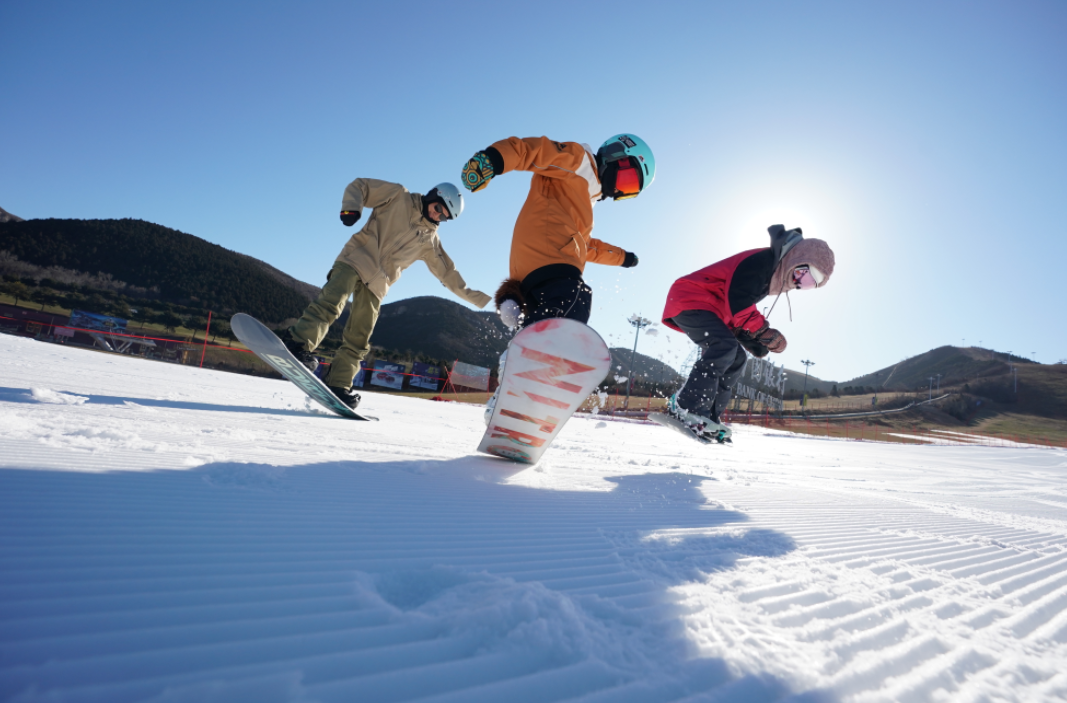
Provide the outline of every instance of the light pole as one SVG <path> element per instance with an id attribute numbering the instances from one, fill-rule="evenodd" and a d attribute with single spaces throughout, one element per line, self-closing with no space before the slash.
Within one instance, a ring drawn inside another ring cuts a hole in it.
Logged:
<path id="1" fill-rule="evenodd" d="M 928 400 L 932 400 L 932 394 L 934 377 L 932 376 L 928 378 L 929 382 L 928 389 Z"/>
<path id="2" fill-rule="evenodd" d="M 801 407 L 806 407 L 806 384 L 808 376 L 809 367 L 815 363 L 808 360 L 802 360 L 801 363 L 805 365 L 805 377 L 803 387 L 801 403 Z"/>
<path id="3" fill-rule="evenodd" d="M 635 342 L 631 358 L 627 388 L 627 393 L 624 406 L 627 410 L 629 402 L 631 391 L 634 381 L 634 367 L 636 352 L 640 332 L 643 328 L 652 324 L 651 320 L 642 317 L 637 314 L 633 314 L 628 320 L 631 325 L 635 328 Z"/>

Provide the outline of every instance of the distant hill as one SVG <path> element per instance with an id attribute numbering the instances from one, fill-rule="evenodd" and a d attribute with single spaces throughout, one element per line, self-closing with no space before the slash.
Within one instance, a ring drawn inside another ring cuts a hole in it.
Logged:
<path id="1" fill-rule="evenodd" d="M 6 211 L 2 208 L 0 208 L 0 223 L 9 222 L 16 222 L 23 221 L 22 219 Z"/>
<path id="2" fill-rule="evenodd" d="M 833 381 L 825 381 L 809 373 L 806 382 L 804 370 L 797 371 L 792 369 L 786 368 L 786 376 L 785 391 L 792 391 L 794 390 L 799 392 L 805 390 L 810 391 L 817 390 L 828 395 L 837 383 Z"/>
<path id="3" fill-rule="evenodd" d="M 912 390 L 928 387 L 930 378 L 941 374 L 940 385 L 944 387 L 975 380 L 985 377 L 1000 375 L 1009 372 L 1009 360 L 1017 364 L 1033 365 L 1031 360 L 974 347 L 961 348 L 952 346 L 944 346 L 904 360 L 894 365 L 846 382 L 840 386 L 868 386 L 890 390 Z"/>
<path id="4" fill-rule="evenodd" d="M 298 292 L 309 302 L 317 297 L 321 291 L 320 287 L 300 281 L 259 259 L 241 253 L 233 252 L 239 257 L 282 285 Z"/>
<path id="5" fill-rule="evenodd" d="M 414 355 L 420 355 L 450 363 L 457 359 L 468 363 L 495 368 L 499 356 L 506 347 L 512 336 L 495 313 L 475 311 L 455 302 L 434 296 L 421 296 L 382 305 L 378 321 L 371 340 L 373 346 Z M 344 319 L 336 324 L 342 326 L 347 318 L 347 311 Z"/>
<path id="6" fill-rule="evenodd" d="M 825 380 L 809 374 L 806 387 L 810 391 L 815 389 L 828 394 L 835 385 L 843 394 L 846 388 L 872 388 L 877 390 L 910 391 L 927 388 L 930 378 L 941 374 L 940 384 L 943 388 L 982 378 L 1001 375 L 1010 372 L 1008 359 L 1017 364 L 1034 364 L 1031 360 L 990 350 L 973 347 L 963 348 L 945 346 L 909 358 L 886 368 L 843 382 Z M 804 370 L 787 369 L 786 391 L 804 389 Z"/>
<path id="7" fill-rule="evenodd" d="M 94 274 L 103 273 L 140 289 L 155 289 L 161 299 L 182 305 L 213 310 L 217 313 L 247 312 L 271 324 L 299 315 L 318 291 L 314 286 L 298 281 L 261 261 L 229 250 L 190 234 L 140 220 L 76 220 L 40 219 L 0 222 L 0 251 L 8 251 L 22 261 L 41 267 L 59 267 L 66 270 Z"/>
<path id="8" fill-rule="evenodd" d="M 468 363 L 495 368 L 499 357 L 514 335 L 502 323 L 495 312 L 474 311 L 454 301 L 434 296 L 420 296 L 383 305 L 372 339 L 372 346 L 413 355 L 421 355 L 449 363 L 457 359 Z M 657 359 L 638 353 L 634 363 L 637 380 L 652 383 L 679 383 L 681 378 L 675 370 Z M 630 377 L 631 350 L 623 348 L 610 349 L 613 360 L 610 378 L 616 375 Z M 343 319 L 336 324 L 344 325 Z"/>
<path id="9" fill-rule="evenodd" d="M 658 359 L 642 354 L 638 352 L 634 358 L 634 375 L 638 382 L 645 382 L 653 384 L 661 384 L 676 385 L 681 383 L 682 378 L 676 370 Z M 616 375 L 628 377 L 631 375 L 630 364 L 632 349 L 619 347 L 609 349 L 613 362 L 609 379 Z"/>

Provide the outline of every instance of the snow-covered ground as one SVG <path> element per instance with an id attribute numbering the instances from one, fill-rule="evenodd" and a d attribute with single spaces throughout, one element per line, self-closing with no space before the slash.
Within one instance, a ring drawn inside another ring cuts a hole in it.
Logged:
<path id="1" fill-rule="evenodd" d="M 362 424 L 324 414 L 290 384 L 66 348 L 0 335 L 0 699 L 12 701 L 302 702 L 445 701 L 1040 701 L 1067 698 L 1067 451 L 845 442 L 739 427 L 734 448 L 700 446 L 655 425 L 574 419 L 539 466 L 529 468 L 472 453 L 482 431 L 479 407 L 369 394 L 364 405 L 382 421 Z"/>

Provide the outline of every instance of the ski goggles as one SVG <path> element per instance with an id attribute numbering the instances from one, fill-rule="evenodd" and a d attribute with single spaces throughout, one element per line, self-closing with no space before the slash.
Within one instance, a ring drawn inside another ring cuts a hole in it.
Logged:
<path id="1" fill-rule="evenodd" d="M 794 285 L 797 289 L 804 290 L 817 288 L 825 279 L 824 274 L 817 269 L 808 265 L 803 265 L 795 268 L 792 273 L 793 281 Z"/>
<path id="2" fill-rule="evenodd" d="M 442 201 L 438 200 L 430 203 L 429 208 L 437 207 L 437 209 L 432 211 L 440 218 L 439 222 L 444 222 L 453 219 L 449 210 L 445 204 Z"/>
<path id="3" fill-rule="evenodd" d="M 631 158 L 626 158 L 617 162 L 617 170 L 615 182 L 615 186 L 616 194 L 614 200 L 622 200 L 636 197 L 639 193 L 641 189 L 641 175 L 638 170 L 634 166 Z"/>

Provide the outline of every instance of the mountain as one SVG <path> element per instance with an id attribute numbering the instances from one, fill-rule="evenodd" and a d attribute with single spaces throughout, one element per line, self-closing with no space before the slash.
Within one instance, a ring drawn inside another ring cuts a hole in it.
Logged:
<path id="1" fill-rule="evenodd" d="M 642 383 L 676 385 L 681 383 L 683 379 L 676 370 L 658 359 L 642 354 L 638 352 L 634 358 L 634 374 L 637 383 Z M 618 375 L 628 377 L 632 374 L 630 364 L 632 349 L 619 347 L 609 349 L 612 357 L 612 368 L 608 378 Z"/>
<path id="2" fill-rule="evenodd" d="M 512 336 L 495 313 L 474 311 L 455 302 L 434 296 L 421 296 L 382 305 L 372 339 L 373 346 L 450 363 L 456 359 L 472 364 L 495 368 L 499 358 Z M 342 319 L 336 325 L 344 325 Z"/>
<path id="3" fill-rule="evenodd" d="M 298 281 L 261 261 L 229 250 L 190 234 L 140 220 L 76 220 L 40 219 L 0 222 L 0 249 L 17 257 L 20 262 L 71 273 L 104 274 L 133 287 L 153 291 L 153 295 L 139 294 L 190 307 L 214 310 L 217 314 L 245 311 L 267 322 L 275 323 L 299 315 L 318 291 L 314 286 Z M 35 275 L 39 279 L 52 277 L 45 271 Z M 125 291 L 130 297 L 137 292 Z"/>
<path id="4" fill-rule="evenodd" d="M 894 365 L 846 382 L 841 386 L 868 386 L 890 390 L 913 390 L 929 387 L 931 377 L 941 374 L 940 385 L 944 387 L 977 380 L 986 377 L 1002 375 L 1010 371 L 1009 363 L 1032 365 L 1032 360 L 974 347 L 963 348 L 951 346 L 943 346 L 904 360 Z"/>
<path id="5" fill-rule="evenodd" d="M 473 311 L 453 301 L 433 296 L 421 296 L 382 305 L 377 325 L 372 338 L 373 346 L 412 355 L 420 355 L 449 363 L 457 359 L 468 363 L 495 368 L 500 357 L 513 335 L 502 323 L 496 313 Z M 633 361 L 638 382 L 677 384 L 682 380 L 675 370 L 660 360 L 638 353 Z M 630 376 L 631 349 L 613 347 L 610 351 L 613 360 L 611 376 Z M 336 324 L 343 326 L 343 319 Z"/>
<path id="6" fill-rule="evenodd" d="M 805 382 L 805 374 L 804 370 L 798 371 L 786 368 L 786 376 L 785 391 L 802 391 L 806 389 L 809 392 L 814 390 L 818 390 L 825 394 L 829 394 L 836 382 L 823 380 L 809 373 Z"/>
<path id="7" fill-rule="evenodd" d="M 11 222 L 20 222 L 24 220 L 6 211 L 2 208 L 0 208 L 0 223 Z"/>
<path id="8" fill-rule="evenodd" d="M 1002 375 L 1011 372 L 1009 363 L 1033 365 L 1031 360 L 991 350 L 973 347 L 963 348 L 943 346 L 907 359 L 890 366 L 845 382 L 827 381 L 809 374 L 806 387 L 809 391 L 815 389 L 828 394 L 836 385 L 843 394 L 846 388 L 872 388 L 878 390 L 911 391 L 928 388 L 930 377 L 941 375 L 940 384 L 942 388 L 989 377 Z M 787 369 L 786 390 L 802 390 L 804 386 L 804 371 Z"/>
<path id="9" fill-rule="evenodd" d="M 305 297 L 308 302 L 315 299 L 319 295 L 321 288 L 298 280 L 261 260 L 241 253 L 234 252 L 238 257 L 284 286 L 293 289 Z"/>

